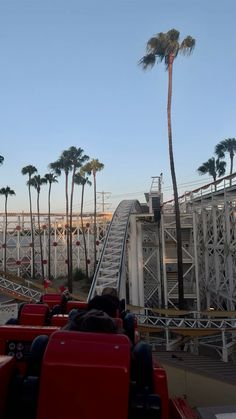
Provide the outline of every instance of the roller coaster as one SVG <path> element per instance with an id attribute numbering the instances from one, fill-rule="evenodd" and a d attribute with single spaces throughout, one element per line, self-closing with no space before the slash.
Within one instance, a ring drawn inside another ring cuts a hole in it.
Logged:
<path id="1" fill-rule="evenodd" d="M 197 417 L 185 399 L 169 397 L 166 372 L 152 357 L 150 346 L 138 340 L 139 333 L 148 335 L 160 332 L 166 334 L 168 350 L 178 344 L 178 339 L 183 345 L 183 337 L 198 338 L 205 335 L 211 336 L 221 335 L 223 344 L 222 359 L 226 361 L 229 353 L 229 348 L 234 348 L 235 310 L 227 311 L 227 315 L 218 312 L 189 310 L 182 312 L 165 307 L 157 309 L 140 304 L 145 298 L 138 278 L 137 283 L 127 280 L 132 256 L 136 258 L 139 251 L 132 241 L 135 219 L 149 218 L 150 214 L 144 214 L 138 201 L 128 200 L 120 203 L 115 212 L 109 227 L 88 297 L 88 303 L 96 296 L 103 295 L 105 289 L 113 289 L 120 299 L 126 299 L 126 303 L 130 302 L 128 320 L 118 315 L 116 322 L 123 332 L 112 334 L 67 331 L 63 329 L 69 318 L 70 309 L 82 309 L 86 311 L 86 302 L 68 301 L 65 305 L 60 294 L 53 292 L 44 293 L 42 288 L 36 290 L 17 279 L 2 273 L 0 277 L 0 289 L 13 297 L 27 302 L 17 314 L 17 324 L 0 326 L 0 389 L 3 396 L 0 405 L 0 417 L 8 419 L 19 417 L 30 419 L 57 418 L 75 418 L 90 419 L 97 418 L 132 419 L 136 418 L 189 419 Z M 175 334 L 177 338 L 169 338 Z"/>
<path id="2" fill-rule="evenodd" d="M 171 329 L 177 335 L 189 335 L 189 346 L 194 335 L 199 337 L 197 344 L 204 344 L 205 336 L 209 331 L 209 337 L 215 331 L 217 338 L 217 350 L 219 350 L 219 338 L 221 342 L 221 359 L 227 361 L 233 351 L 234 345 L 235 312 L 233 299 L 229 292 L 227 297 L 226 290 L 234 289 L 233 277 L 235 268 L 232 259 L 234 251 L 234 239 L 232 231 L 234 227 L 234 175 L 217 182 L 220 186 L 223 182 L 223 189 L 215 190 L 215 185 L 211 184 L 205 186 L 180 197 L 182 208 L 182 223 L 185 235 L 193 216 L 193 225 L 189 234 L 195 236 L 201 244 L 201 248 L 195 244 L 192 248 L 188 241 L 183 247 L 183 253 L 186 264 L 184 280 L 192 290 L 185 292 L 185 297 L 196 303 L 195 309 L 191 307 L 183 314 L 190 320 L 185 322 L 185 326 L 174 317 L 180 313 L 175 309 L 177 280 L 173 281 L 168 269 L 174 261 L 173 256 L 169 254 L 167 238 L 175 242 L 173 230 L 173 217 L 169 209 L 170 201 L 162 205 L 164 209 L 160 226 L 153 222 L 153 207 L 149 213 L 143 213 L 141 204 L 135 200 L 126 200 L 121 202 L 115 211 L 104 241 L 102 250 L 89 294 L 89 299 L 98 294 L 102 294 L 102 290 L 107 287 L 115 288 L 121 298 L 125 298 L 137 315 L 142 329 L 153 335 L 158 330 L 165 329 L 167 349 L 177 346 L 181 342 L 181 338 L 169 333 L 169 322 L 165 318 L 172 318 L 177 327 Z M 2 272 L 0 276 L 0 290 L 9 296 L 24 301 L 38 301 L 44 291 L 43 286 L 28 283 L 13 275 Z M 151 206 L 153 197 L 160 197 L 160 186 L 158 181 L 157 187 L 152 185 L 149 196 Z M 161 297 L 164 289 L 164 309 L 156 315 L 152 308 L 162 305 Z M 162 247 L 154 237 L 159 227 L 162 238 Z M 225 320 L 228 315 L 227 328 L 223 327 L 223 322 L 213 318 L 222 316 Z M 193 214 L 185 211 L 189 205 L 197 207 Z M 226 312 L 222 311 L 222 301 L 227 301 L 228 297 L 228 308 Z M 216 205 L 222 208 L 222 202 L 226 203 L 224 211 L 219 209 L 216 217 Z M 230 250 L 222 261 L 222 255 L 226 245 Z M 207 295 L 208 300 L 207 307 L 201 309 L 201 305 Z M 205 321 L 206 317 L 212 319 L 213 327 Z M 213 283 L 214 275 L 214 266 L 218 267 L 215 273 L 217 283 Z M 212 212 L 204 210 L 214 203 Z M 11 307 L 2 306 L 2 311 L 12 310 Z M 205 273 L 202 283 L 197 279 Z M 158 270 L 161 263 L 163 266 L 162 273 Z M 199 205 L 203 205 L 203 209 L 199 213 Z M 211 306 L 215 307 L 214 311 L 209 310 Z M 204 254 L 198 254 L 204 248 Z M 226 238 L 221 237 L 224 231 Z M 193 318 L 199 321 L 190 322 Z M 156 258 L 156 266 L 152 264 Z M 221 224 L 226 222 L 226 228 Z"/>

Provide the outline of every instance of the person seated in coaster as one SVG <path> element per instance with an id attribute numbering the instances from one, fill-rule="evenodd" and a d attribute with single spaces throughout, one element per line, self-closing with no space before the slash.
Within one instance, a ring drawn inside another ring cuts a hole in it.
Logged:
<path id="1" fill-rule="evenodd" d="M 69 320 L 67 325 L 62 329 L 72 331 L 94 332 L 99 333 L 99 332 L 104 333 L 116 333 L 118 332 L 116 324 L 114 320 L 105 312 L 101 310 L 91 309 L 85 312 L 80 312 L 77 310 L 73 310 L 69 315 Z"/>
<path id="2" fill-rule="evenodd" d="M 115 318 L 116 317 L 119 310 L 119 302 L 120 304 L 118 297 L 110 294 L 106 294 L 104 295 L 98 295 L 91 299 L 88 303 L 88 310 L 96 309 L 97 310 L 101 310 L 108 314 L 108 316 Z"/>

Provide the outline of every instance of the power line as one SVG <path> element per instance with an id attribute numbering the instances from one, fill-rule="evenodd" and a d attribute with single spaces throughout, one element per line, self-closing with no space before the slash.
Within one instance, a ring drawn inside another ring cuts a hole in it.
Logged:
<path id="1" fill-rule="evenodd" d="M 101 191 L 103 192 L 97 192 L 97 194 L 101 195 L 101 202 L 98 202 L 98 205 L 101 205 L 103 214 L 105 211 L 105 207 L 108 207 L 109 209 L 110 203 L 111 202 L 105 202 L 106 197 L 107 198 L 110 198 L 111 196 L 111 192 L 107 192 Z"/>

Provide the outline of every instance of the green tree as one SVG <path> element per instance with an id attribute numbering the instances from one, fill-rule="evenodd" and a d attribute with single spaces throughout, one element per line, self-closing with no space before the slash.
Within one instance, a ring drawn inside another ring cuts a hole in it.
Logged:
<path id="1" fill-rule="evenodd" d="M 186 55 L 190 55 L 195 46 L 195 41 L 191 36 L 187 36 L 181 43 L 179 40 L 180 33 L 176 29 L 172 29 L 165 33 L 159 33 L 148 40 L 146 55 L 142 57 L 139 63 L 144 70 L 151 68 L 157 63 L 164 62 L 166 69 L 168 72 L 168 91 L 167 110 L 168 132 L 169 157 L 174 196 L 176 228 L 177 254 L 178 278 L 178 290 L 179 308 L 184 309 L 184 298 L 183 275 L 182 244 L 181 229 L 180 214 L 178 198 L 178 192 L 175 169 L 174 160 L 172 137 L 171 111 L 172 97 L 172 82 L 173 64 L 179 53 Z"/>
<path id="2" fill-rule="evenodd" d="M 40 196 L 41 186 L 47 182 L 47 180 L 39 175 L 36 175 L 28 181 L 31 184 L 29 185 L 33 187 L 36 189 L 37 193 L 37 211 L 38 225 L 39 235 L 40 251 L 41 267 L 41 271 L 42 281 L 44 281 L 44 269 L 43 258 L 42 239 L 41 233 L 40 214 Z"/>
<path id="3" fill-rule="evenodd" d="M 234 138 L 230 138 L 223 140 L 215 146 L 215 153 L 218 157 L 219 158 L 224 158 L 226 153 L 228 153 L 230 158 L 230 175 L 232 175 L 233 171 L 233 165 L 234 157 L 236 150 L 236 139 Z M 230 186 L 232 181 L 233 180 L 230 180 Z"/>
<path id="4" fill-rule="evenodd" d="M 220 177 L 224 175 L 225 174 L 226 166 L 226 162 L 219 159 L 220 158 L 216 159 L 213 157 L 209 159 L 204 163 L 197 169 L 199 174 L 201 175 L 208 174 L 213 177 L 214 182 L 216 182 L 217 177 Z M 216 191 L 216 183 L 214 186 Z"/>
<path id="5" fill-rule="evenodd" d="M 75 184 L 80 185 L 82 186 L 81 199 L 81 209 L 80 213 L 81 227 L 83 239 L 84 249 L 85 264 L 86 270 L 86 277 L 89 278 L 88 267 L 88 263 L 87 246 L 86 242 L 84 225 L 83 220 L 83 212 L 84 198 L 84 194 L 85 186 L 86 184 L 90 186 L 91 186 L 92 183 L 89 180 L 88 176 L 85 175 L 87 174 L 83 171 L 83 167 L 80 171 L 81 172 L 76 173 L 74 179 Z"/>
<path id="6" fill-rule="evenodd" d="M 21 171 L 22 175 L 28 175 L 28 181 L 27 181 L 29 197 L 30 214 L 31 234 L 32 256 L 32 270 L 31 275 L 32 273 L 33 278 L 35 278 L 35 259 L 34 232 L 33 219 L 32 210 L 32 206 L 31 187 L 31 183 L 30 183 L 33 173 L 34 175 L 37 171 L 36 167 L 32 165 L 28 165 L 28 166 L 23 167 Z"/>
<path id="7" fill-rule="evenodd" d="M 85 165 L 84 164 L 83 171 L 89 174 L 92 174 L 93 178 L 94 192 L 94 229 L 93 233 L 94 237 L 94 273 L 95 273 L 97 261 L 96 243 L 97 237 L 97 210 L 96 189 L 96 176 L 99 171 L 103 170 L 104 166 L 104 164 L 98 161 L 100 160 L 97 159 L 92 159 L 92 160 Z"/>
<path id="8" fill-rule="evenodd" d="M 7 209 L 8 197 L 16 194 L 15 193 L 8 185 L 6 188 L 1 188 L 0 191 L 0 195 L 4 195 L 5 197 L 5 220 L 4 239 L 4 272 L 6 272 L 6 257 L 7 239 L 7 234 L 8 214 Z"/>
<path id="9" fill-rule="evenodd" d="M 57 177 L 54 173 L 46 173 L 44 177 L 49 185 L 48 192 L 48 274 L 49 280 L 51 277 L 51 190 L 52 184 L 58 182 Z"/>

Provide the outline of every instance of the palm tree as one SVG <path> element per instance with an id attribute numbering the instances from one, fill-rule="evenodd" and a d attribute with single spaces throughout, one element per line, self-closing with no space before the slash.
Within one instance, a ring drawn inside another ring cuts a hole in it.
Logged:
<path id="1" fill-rule="evenodd" d="M 62 172 L 64 172 L 65 176 L 65 186 L 66 208 L 66 230 L 65 228 L 66 233 L 67 245 L 67 263 L 68 283 L 68 288 L 71 293 L 71 289 L 70 278 L 70 260 L 69 243 L 70 245 L 69 238 L 69 207 L 68 186 L 69 173 L 72 169 L 72 166 L 71 161 L 68 150 L 64 150 L 58 160 L 50 164 L 49 167 L 57 176 L 61 176 Z"/>
<path id="2" fill-rule="evenodd" d="M 98 161 L 100 160 L 96 159 L 92 159 L 92 160 L 85 165 L 84 164 L 83 171 L 85 172 L 93 175 L 94 195 L 94 273 L 95 273 L 97 261 L 96 256 L 96 246 L 97 228 L 97 217 L 96 210 L 97 206 L 96 199 L 96 174 L 104 168 L 104 164 Z"/>
<path id="3" fill-rule="evenodd" d="M 229 138 L 227 139 L 226 139 L 217 144 L 215 148 L 215 153 L 218 157 L 219 158 L 224 158 L 226 153 L 228 153 L 230 157 L 230 175 L 232 175 L 233 171 L 233 163 L 234 157 L 236 150 L 236 139 L 234 138 Z M 230 179 L 230 187 L 232 183 L 232 179 Z"/>
<path id="4" fill-rule="evenodd" d="M 44 177 L 49 185 L 48 194 L 48 276 L 50 280 L 51 274 L 51 230 L 51 191 L 52 183 L 54 183 L 58 182 L 57 177 L 54 173 L 46 173 Z"/>
<path id="5" fill-rule="evenodd" d="M 69 157 L 71 160 L 72 173 L 71 184 L 70 208 L 69 225 L 69 248 L 70 256 L 69 261 L 70 259 L 69 274 L 69 278 L 71 293 L 72 291 L 72 286 L 73 288 L 72 279 L 73 260 L 72 241 L 72 226 L 73 208 L 74 186 L 74 181 L 76 170 L 80 169 L 82 166 L 89 158 L 88 156 L 83 154 L 84 150 L 73 146 L 68 149 Z"/>
<path id="6" fill-rule="evenodd" d="M 220 177 L 224 175 L 225 174 L 226 166 L 226 162 L 219 159 L 220 158 L 216 159 L 213 157 L 209 159 L 204 163 L 197 169 L 199 174 L 201 175 L 208 174 L 213 177 L 214 182 L 216 182 L 217 176 Z M 216 183 L 214 186 L 216 191 Z"/>
<path id="7" fill-rule="evenodd" d="M 89 277 L 88 266 L 87 247 L 85 235 L 83 220 L 83 212 L 84 196 L 84 192 L 85 186 L 86 184 L 90 186 L 93 184 L 89 181 L 89 180 L 82 168 L 79 173 L 76 173 L 74 179 L 75 184 L 80 185 L 82 185 L 81 202 L 81 212 L 80 210 L 81 228 L 82 232 L 84 247 L 85 263 L 86 271 L 86 275 L 87 279 Z"/>
<path id="8" fill-rule="evenodd" d="M 44 267 L 43 258 L 42 239 L 41 234 L 40 215 L 40 209 L 39 200 L 41 188 L 41 186 L 47 182 L 47 180 L 39 175 L 35 175 L 34 177 L 30 179 L 30 185 L 34 187 L 36 189 L 37 193 L 37 206 L 38 226 L 39 233 L 40 249 L 41 267 L 41 271 L 42 281 L 44 281 Z"/>
<path id="9" fill-rule="evenodd" d="M 7 213 L 7 208 L 8 196 L 16 195 L 15 194 L 14 190 L 12 190 L 8 185 L 6 188 L 1 188 L 0 191 L 0 195 L 4 195 L 5 197 L 5 223 L 4 240 L 4 272 L 6 272 L 6 255 L 7 237 Z"/>
<path id="10" fill-rule="evenodd" d="M 4 157 L 0 155 L 0 165 L 2 165 L 4 160 Z"/>
<path id="11" fill-rule="evenodd" d="M 174 162 L 172 138 L 171 112 L 172 92 L 172 80 L 173 64 L 179 53 L 186 55 L 190 55 L 194 48 L 195 44 L 195 40 L 190 36 L 187 36 L 180 44 L 179 37 L 180 33 L 176 29 L 172 29 L 165 33 L 159 33 L 147 41 L 147 52 L 145 56 L 143 56 L 139 62 L 144 70 L 151 68 L 157 63 L 164 61 L 166 69 L 168 72 L 168 94 L 167 109 L 168 131 L 169 157 L 174 196 L 175 209 L 176 231 L 177 253 L 178 279 L 178 291 L 179 307 L 180 309 L 184 308 L 183 270 L 182 251 L 181 225 L 180 220 L 180 214 L 178 198 L 178 193 Z"/>
<path id="12" fill-rule="evenodd" d="M 35 276 L 35 258 L 34 239 L 34 229 L 33 225 L 32 206 L 31 187 L 31 181 L 30 183 L 33 174 L 37 172 L 37 171 L 36 167 L 32 165 L 28 165 L 28 166 L 23 167 L 21 171 L 22 175 L 28 175 L 28 183 L 27 181 L 29 197 L 30 214 L 31 234 L 32 254 L 32 273 L 33 279 Z"/>

